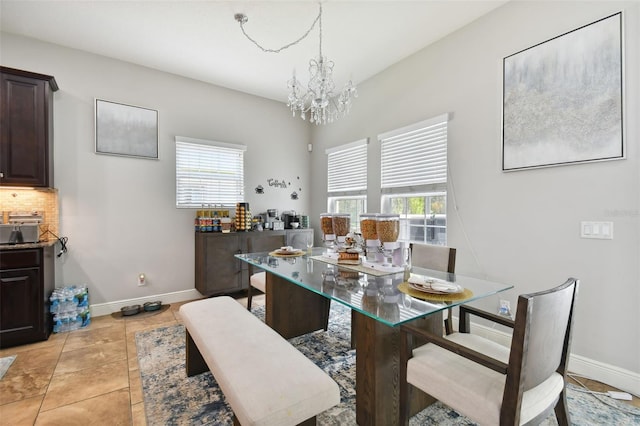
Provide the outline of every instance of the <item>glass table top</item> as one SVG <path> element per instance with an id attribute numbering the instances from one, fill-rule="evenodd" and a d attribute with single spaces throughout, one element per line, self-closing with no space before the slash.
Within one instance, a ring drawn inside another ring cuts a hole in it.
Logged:
<path id="1" fill-rule="evenodd" d="M 235 257 L 302 287 L 343 304 L 350 308 L 390 326 L 395 326 L 427 315 L 489 296 L 511 288 L 512 286 L 471 277 L 414 267 L 410 271 L 413 276 L 430 278 L 460 285 L 464 292 L 451 295 L 432 295 L 428 293 L 407 291 L 406 272 L 390 273 L 371 270 L 362 266 L 337 265 L 335 260 L 323 256 L 325 248 L 314 248 L 310 251 L 305 251 L 302 256 L 291 256 L 283 257 L 272 255 L 268 252 L 237 254 Z"/>

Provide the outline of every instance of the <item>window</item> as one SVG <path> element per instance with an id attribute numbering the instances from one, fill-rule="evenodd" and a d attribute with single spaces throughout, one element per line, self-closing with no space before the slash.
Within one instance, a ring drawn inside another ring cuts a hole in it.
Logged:
<path id="1" fill-rule="evenodd" d="M 446 245 L 446 193 L 426 193 L 424 194 L 405 194 L 391 195 L 383 197 L 383 211 L 387 213 L 392 213 L 400 215 L 401 225 L 399 240 L 442 245 Z"/>
<path id="2" fill-rule="evenodd" d="M 367 171 L 367 140 L 363 139 L 352 143 L 329 149 L 326 152 L 328 156 L 328 212 L 335 213 L 349 213 L 351 217 L 351 231 L 359 231 L 359 215 L 366 211 Z"/>
<path id="3" fill-rule="evenodd" d="M 401 222 L 400 240 L 441 245 L 446 245 L 447 135 L 448 113 L 440 116 L 377 136 L 381 144 L 381 164 L 382 212 L 399 214 Z"/>
<path id="4" fill-rule="evenodd" d="M 214 205 L 226 207 L 233 207 L 244 199 L 244 164 L 243 157 L 246 146 L 176 136 L 176 207 L 181 208 L 197 208 L 206 205 Z"/>

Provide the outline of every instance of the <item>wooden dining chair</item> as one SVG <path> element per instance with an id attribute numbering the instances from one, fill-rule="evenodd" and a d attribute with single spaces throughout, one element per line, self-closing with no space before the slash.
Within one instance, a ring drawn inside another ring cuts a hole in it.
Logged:
<path id="1" fill-rule="evenodd" d="M 549 290 L 519 296 L 515 321 L 468 306 L 460 306 L 460 332 L 444 337 L 428 333 L 411 325 L 401 325 L 400 370 L 400 424 L 408 425 L 410 393 L 416 387 L 478 423 L 489 425 L 508 425 L 537 424 L 550 415 L 554 409 L 559 426 L 571 425 L 566 398 L 566 377 L 575 304 L 579 283 L 577 279 L 569 278 L 565 283 Z M 510 348 L 470 333 L 470 313 L 514 329 Z M 411 350 L 413 336 L 425 339 L 428 343 Z"/>
<path id="2" fill-rule="evenodd" d="M 450 247 L 428 244 L 410 243 L 412 267 L 413 266 L 451 273 L 455 273 L 456 249 Z M 453 330 L 452 308 L 448 308 L 447 317 L 444 321 L 444 325 L 446 334 L 451 334 Z"/>
<path id="3" fill-rule="evenodd" d="M 267 252 L 275 250 L 285 245 L 285 235 L 281 234 L 282 235 L 262 235 L 256 238 L 250 237 L 249 236 L 247 244 L 248 252 Z M 249 284 L 247 291 L 247 309 L 251 311 L 252 300 L 253 294 L 252 289 L 254 288 L 264 293 L 266 292 L 266 272 L 261 270 L 253 265 L 249 264 Z"/>

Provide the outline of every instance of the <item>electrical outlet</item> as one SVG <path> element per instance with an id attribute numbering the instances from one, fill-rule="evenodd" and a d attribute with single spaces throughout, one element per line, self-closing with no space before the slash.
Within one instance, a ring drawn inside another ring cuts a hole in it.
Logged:
<path id="1" fill-rule="evenodd" d="M 507 300 L 503 300 L 501 299 L 499 303 L 498 312 L 499 315 L 507 317 L 513 319 L 513 316 L 511 311 L 510 302 Z"/>
<path id="2" fill-rule="evenodd" d="M 140 273 L 138 276 L 138 280 L 137 282 L 138 286 L 142 286 L 146 285 L 146 277 L 144 273 Z"/>

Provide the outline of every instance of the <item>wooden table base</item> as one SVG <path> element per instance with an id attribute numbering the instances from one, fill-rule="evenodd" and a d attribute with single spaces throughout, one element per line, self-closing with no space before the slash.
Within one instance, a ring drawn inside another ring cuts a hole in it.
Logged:
<path id="1" fill-rule="evenodd" d="M 352 340 L 356 347 L 356 420 L 359 425 L 375 425 L 386 426 L 399 424 L 399 359 L 400 331 L 398 327 L 390 327 L 366 315 L 353 311 Z M 267 272 L 266 289 L 266 323 L 284 337 L 288 339 L 327 327 L 330 304 L 330 299 L 299 286 L 273 274 Z M 443 334 L 443 318 L 440 312 L 412 323 L 435 333 Z M 415 414 L 433 402 L 432 398 L 416 389 L 412 392 L 411 413 Z"/>
<path id="2" fill-rule="evenodd" d="M 266 277 L 266 308 L 265 323 L 287 339 L 309 333 L 318 330 L 327 329 L 330 305 L 330 299 L 299 286 L 271 273 L 267 272 Z"/>

